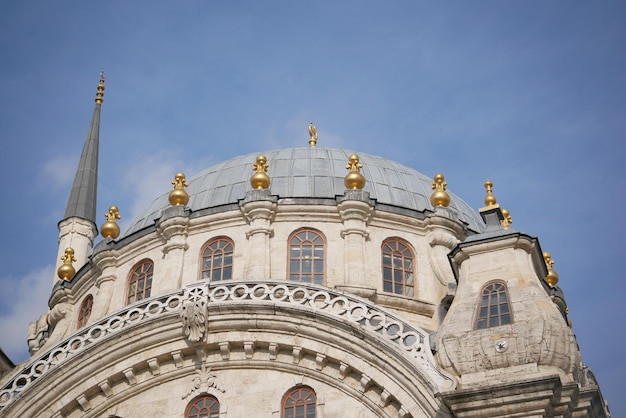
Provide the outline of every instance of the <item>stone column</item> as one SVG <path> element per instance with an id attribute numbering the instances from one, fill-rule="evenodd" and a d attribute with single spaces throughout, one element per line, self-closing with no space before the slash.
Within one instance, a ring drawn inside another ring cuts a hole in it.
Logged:
<path id="1" fill-rule="evenodd" d="M 247 193 L 246 197 L 240 204 L 240 208 L 249 225 L 246 235 L 249 241 L 250 248 L 246 265 L 245 278 L 252 279 L 269 279 L 271 274 L 270 251 L 270 239 L 273 234 L 273 230 L 271 224 L 276 213 L 277 201 L 276 196 L 271 196 L 269 189 L 255 189 Z"/>
<path id="2" fill-rule="evenodd" d="M 371 297 L 375 293 L 375 289 L 367 287 L 367 278 L 365 248 L 366 241 L 369 237 L 369 233 L 367 227 L 367 223 L 373 211 L 373 206 L 369 197 L 369 193 L 362 190 L 353 189 L 355 190 L 346 190 L 344 196 L 339 199 L 337 207 L 343 224 L 341 235 L 344 240 L 345 267 L 344 280 L 344 284 L 336 287 L 364 297 Z"/>
<path id="3" fill-rule="evenodd" d="M 182 277 L 185 253 L 189 246 L 187 242 L 189 219 L 189 212 L 183 205 L 170 207 L 164 210 L 161 217 L 157 222 L 156 228 L 158 233 L 165 242 L 162 250 L 164 255 L 163 272 L 158 274 L 159 278 L 153 280 L 153 287 L 156 287 L 159 293 L 165 292 L 178 289 L 182 286 Z"/>
<path id="4" fill-rule="evenodd" d="M 112 249 L 107 249 L 106 245 L 113 241 L 107 242 L 103 241 L 97 245 L 91 260 L 93 264 L 100 272 L 99 276 L 96 280 L 97 292 L 94 296 L 94 300 L 91 315 L 88 321 L 89 324 L 106 315 L 108 312 L 115 282 L 117 278 L 117 260 L 119 256 L 119 252 Z M 98 251 L 101 245 L 105 247 Z"/>
<path id="5" fill-rule="evenodd" d="M 457 215 L 452 209 L 446 207 L 436 206 L 434 214 L 428 216 L 425 220 L 428 242 L 432 248 L 429 252 L 429 260 L 432 270 L 439 281 L 443 286 L 447 286 L 455 281 L 447 255 L 460 241 L 464 239 L 464 228 Z"/>

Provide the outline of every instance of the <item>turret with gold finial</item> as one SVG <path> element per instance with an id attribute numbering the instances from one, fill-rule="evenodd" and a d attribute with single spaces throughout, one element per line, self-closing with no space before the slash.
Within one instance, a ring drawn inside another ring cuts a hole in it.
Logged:
<path id="1" fill-rule="evenodd" d="M 363 164 L 359 162 L 359 158 L 357 154 L 353 154 L 349 156 L 348 163 L 345 168 L 349 170 L 349 172 L 344 179 L 344 184 L 347 189 L 363 189 L 366 181 L 364 177 L 360 172 L 360 170 L 363 166 Z"/>
<path id="2" fill-rule="evenodd" d="M 252 165 L 255 172 L 250 179 L 250 183 L 253 189 L 268 189 L 270 185 L 270 177 L 266 174 L 269 167 L 266 156 L 264 155 L 257 155 L 256 162 Z"/>
<path id="3" fill-rule="evenodd" d="M 77 261 L 74 255 L 74 249 L 70 247 L 65 249 L 64 255 L 60 258 L 63 263 L 58 269 L 57 272 L 58 277 L 63 280 L 69 280 L 73 277 L 75 273 L 75 269 L 72 264 L 72 263 Z"/>
<path id="4" fill-rule="evenodd" d="M 308 128 L 309 136 L 310 134 L 309 144 L 311 148 L 315 147 L 317 143 L 318 137 L 317 129 L 313 123 L 314 122 L 310 122 Z"/>
<path id="5" fill-rule="evenodd" d="M 558 284 L 559 277 L 555 270 L 553 269 L 554 261 L 551 257 L 551 254 L 548 252 L 543 252 L 544 261 L 545 261 L 548 273 L 544 279 L 549 286 L 553 288 Z"/>
<path id="6" fill-rule="evenodd" d="M 184 173 L 180 172 L 175 175 L 175 179 L 170 183 L 174 186 L 168 197 L 169 203 L 173 206 L 186 205 L 189 200 L 189 196 L 185 189 L 188 185 Z"/>
<path id="7" fill-rule="evenodd" d="M 444 207 L 448 207 L 450 203 L 450 196 L 446 190 L 447 184 L 443 175 L 439 173 L 434 176 L 434 180 L 432 184 L 432 188 L 434 191 L 430 198 L 431 205 L 434 207 L 440 206 Z"/>
<path id="8" fill-rule="evenodd" d="M 101 226 L 101 235 L 105 238 L 109 238 L 114 239 L 118 237 L 120 232 L 120 228 L 116 221 L 121 218 L 118 207 L 114 205 L 111 205 L 108 212 L 104 215 L 107 221 Z"/>

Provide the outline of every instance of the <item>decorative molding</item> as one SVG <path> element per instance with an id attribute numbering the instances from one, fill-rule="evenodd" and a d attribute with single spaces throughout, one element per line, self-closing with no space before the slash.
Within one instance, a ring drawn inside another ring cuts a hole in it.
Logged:
<path id="1" fill-rule="evenodd" d="M 203 339 L 208 331 L 208 297 L 205 293 L 205 289 L 201 287 L 190 290 L 187 300 L 182 301 L 181 318 L 183 325 L 183 333 L 188 340 L 192 342 L 197 342 Z"/>
<path id="2" fill-rule="evenodd" d="M 218 391 L 224 393 L 225 389 L 221 385 L 217 383 L 217 377 L 215 374 L 211 374 L 211 368 L 207 368 L 203 363 L 200 370 L 196 370 L 195 374 L 192 379 L 191 389 L 184 395 L 182 397 L 183 401 L 191 395 L 195 393 L 208 393 L 209 388 L 213 388 Z"/>
<path id="3" fill-rule="evenodd" d="M 456 380 L 448 374 L 438 369 L 430 350 L 429 336 L 427 332 L 406 323 L 390 312 L 363 299 L 320 286 L 280 281 L 224 281 L 212 284 L 204 282 L 187 286 L 174 292 L 146 299 L 126 307 L 76 332 L 60 343 L 18 368 L 0 389 L 0 410 L 9 404 L 23 391 L 27 390 L 35 380 L 71 358 L 87 350 L 93 345 L 113 337 L 126 329 L 145 321 L 152 321 L 162 316 L 176 314 L 180 315 L 183 322 L 183 334 L 191 341 L 200 341 L 208 332 L 206 319 L 211 304 L 237 303 L 244 302 L 250 304 L 299 307 L 350 323 L 394 345 L 411 360 L 435 391 L 452 390 L 456 385 Z M 292 347 L 293 364 L 299 363 L 304 353 L 301 347 Z M 219 345 L 221 357 L 226 360 L 230 357 L 230 345 L 226 343 Z M 183 358 L 180 350 L 171 353 L 177 368 L 183 367 Z M 137 380 L 131 368 L 123 371 L 131 385 Z M 254 352 L 251 344 L 246 352 L 246 356 Z M 348 371 L 347 365 L 341 373 L 344 378 Z"/>

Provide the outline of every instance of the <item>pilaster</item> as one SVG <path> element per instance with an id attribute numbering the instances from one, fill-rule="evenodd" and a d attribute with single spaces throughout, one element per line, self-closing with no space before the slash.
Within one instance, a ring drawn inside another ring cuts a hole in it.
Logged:
<path id="1" fill-rule="evenodd" d="M 345 267 L 345 284 L 337 287 L 364 297 L 372 297 L 376 290 L 367 286 L 367 277 L 365 245 L 369 237 L 369 232 L 367 226 L 369 220 L 373 212 L 373 206 L 368 192 L 361 190 L 346 190 L 343 197 L 338 200 L 337 208 L 343 224 L 341 231 L 341 235 L 344 241 Z"/>
<path id="2" fill-rule="evenodd" d="M 157 232 L 165 242 L 162 251 L 164 255 L 164 268 L 163 275 L 164 279 L 161 283 L 165 286 L 159 291 L 168 291 L 180 288 L 182 285 L 182 275 L 184 264 L 184 259 L 185 253 L 189 246 L 187 242 L 189 219 L 189 212 L 183 205 L 170 207 L 164 210 L 161 217 L 156 224 Z"/>
<path id="3" fill-rule="evenodd" d="M 246 265 L 245 278 L 254 279 L 270 278 L 271 271 L 270 250 L 270 239 L 273 234 L 273 230 L 271 225 L 276 213 L 277 205 L 277 197 L 271 195 L 269 189 L 253 189 L 247 193 L 245 199 L 240 202 L 240 209 L 249 226 L 246 232 L 250 248 Z"/>

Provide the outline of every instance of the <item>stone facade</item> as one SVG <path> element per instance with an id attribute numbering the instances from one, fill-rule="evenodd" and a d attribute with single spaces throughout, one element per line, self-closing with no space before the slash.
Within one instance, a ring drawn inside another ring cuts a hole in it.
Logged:
<path id="1" fill-rule="evenodd" d="M 594 377 L 584 364 L 561 306 L 554 302 L 554 291 L 543 280 L 548 272 L 537 239 L 501 225 L 502 214 L 496 207 L 479 227 L 472 223 L 479 215 L 460 211 L 467 206 L 454 196 L 455 206 L 418 209 L 412 204 L 401 205 L 365 190 L 347 190 L 337 196 L 286 194 L 280 188 L 250 189 L 235 201 L 199 208 L 195 202 L 216 190 L 203 190 L 201 177 L 194 182 L 189 205 L 153 207 L 121 237 L 103 239 L 92 248 L 95 228 L 89 233 L 89 222 L 64 221 L 61 227 L 61 245 L 73 234 L 81 234 L 77 272 L 70 280 L 55 280 L 48 312 L 32 324 L 28 339 L 32 357 L 0 379 L 0 417 L 143 417 L 182 418 L 189 403 L 204 393 L 219 401 L 219 417 L 283 417 L 283 397 L 293 388 L 307 388 L 315 393 L 315 417 L 584 417 L 608 417 L 608 412 Z M 498 326 L 477 327 L 481 299 L 489 283 L 498 283 L 510 318 Z M 227 280 L 206 279 L 203 252 L 215 238 L 233 246 Z M 304 229 L 319 238 L 321 255 L 294 257 L 293 236 Z M 320 261 L 322 282 L 293 279 L 292 263 L 313 261 Z M 137 266 L 148 266 L 151 283 L 132 284 Z M 389 242 L 404 251 L 402 265 L 385 257 Z M 381 171 L 399 167 L 378 157 L 376 169 Z M 150 289 L 134 298 L 134 286 Z M 424 194 L 424 184 L 410 186 Z"/>

